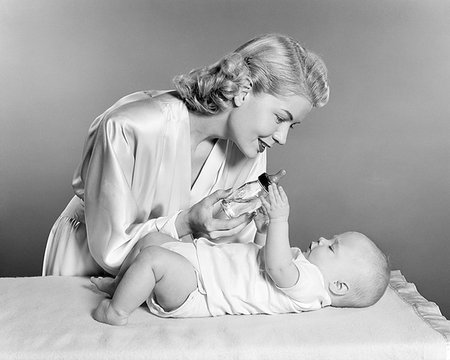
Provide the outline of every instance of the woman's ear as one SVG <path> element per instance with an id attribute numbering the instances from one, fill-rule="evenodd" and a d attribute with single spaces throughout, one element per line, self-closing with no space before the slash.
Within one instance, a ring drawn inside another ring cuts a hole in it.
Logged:
<path id="1" fill-rule="evenodd" d="M 347 283 L 339 281 L 333 281 L 328 284 L 328 288 L 330 292 L 334 295 L 338 296 L 342 296 L 346 294 L 349 290 L 349 287 Z"/>
<path id="2" fill-rule="evenodd" d="M 238 94 L 234 96 L 233 101 L 234 105 L 237 107 L 241 106 L 249 97 L 249 95 L 252 89 L 252 82 L 250 78 L 248 78 L 247 81 L 246 85 L 241 88 Z"/>

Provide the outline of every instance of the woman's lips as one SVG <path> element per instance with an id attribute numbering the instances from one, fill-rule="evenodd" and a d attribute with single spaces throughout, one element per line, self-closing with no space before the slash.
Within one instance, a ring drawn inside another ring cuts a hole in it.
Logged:
<path id="1" fill-rule="evenodd" d="M 258 139 L 259 143 L 259 152 L 262 153 L 266 148 L 270 148 L 270 146 L 264 142 L 262 140 Z"/>

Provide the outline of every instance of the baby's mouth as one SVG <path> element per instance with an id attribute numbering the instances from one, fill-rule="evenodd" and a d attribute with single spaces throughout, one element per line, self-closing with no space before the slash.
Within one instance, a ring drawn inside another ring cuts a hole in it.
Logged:
<path id="1" fill-rule="evenodd" d="M 311 243 L 310 245 L 306 251 L 304 252 L 303 253 L 305 257 L 308 257 L 310 255 L 311 251 Z"/>

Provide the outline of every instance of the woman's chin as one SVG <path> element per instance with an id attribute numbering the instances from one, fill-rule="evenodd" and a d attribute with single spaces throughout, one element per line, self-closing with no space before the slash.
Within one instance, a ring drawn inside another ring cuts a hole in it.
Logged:
<path id="1" fill-rule="evenodd" d="M 236 144 L 239 149 L 243 155 L 247 158 L 248 158 L 252 159 L 257 157 L 259 153 L 259 148 L 251 147 L 243 147 L 238 144 Z"/>
<path id="2" fill-rule="evenodd" d="M 259 155 L 259 151 L 257 150 L 253 150 L 251 151 L 243 154 L 248 158 L 252 158 L 251 159 L 255 158 Z"/>

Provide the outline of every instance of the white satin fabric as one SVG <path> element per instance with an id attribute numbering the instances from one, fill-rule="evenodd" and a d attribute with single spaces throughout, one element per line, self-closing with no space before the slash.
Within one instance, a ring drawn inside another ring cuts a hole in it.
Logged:
<path id="1" fill-rule="evenodd" d="M 143 91 L 129 95 L 121 99 L 92 123 L 84 148 L 82 159 L 74 175 L 73 186 L 76 195 L 56 221 L 49 235 L 43 263 L 43 275 L 96 275 L 105 272 L 116 274 L 126 255 L 141 237 L 153 231 L 159 231 L 178 238 L 174 223 L 179 211 L 188 208 L 216 190 L 239 186 L 253 179 L 266 170 L 266 153 L 259 154 L 255 159 L 247 159 L 231 141 L 217 140 L 191 189 L 191 160 L 189 115 L 184 103 L 170 92 Z M 252 242 L 255 231 L 255 225 L 251 224 L 232 241 Z"/>

